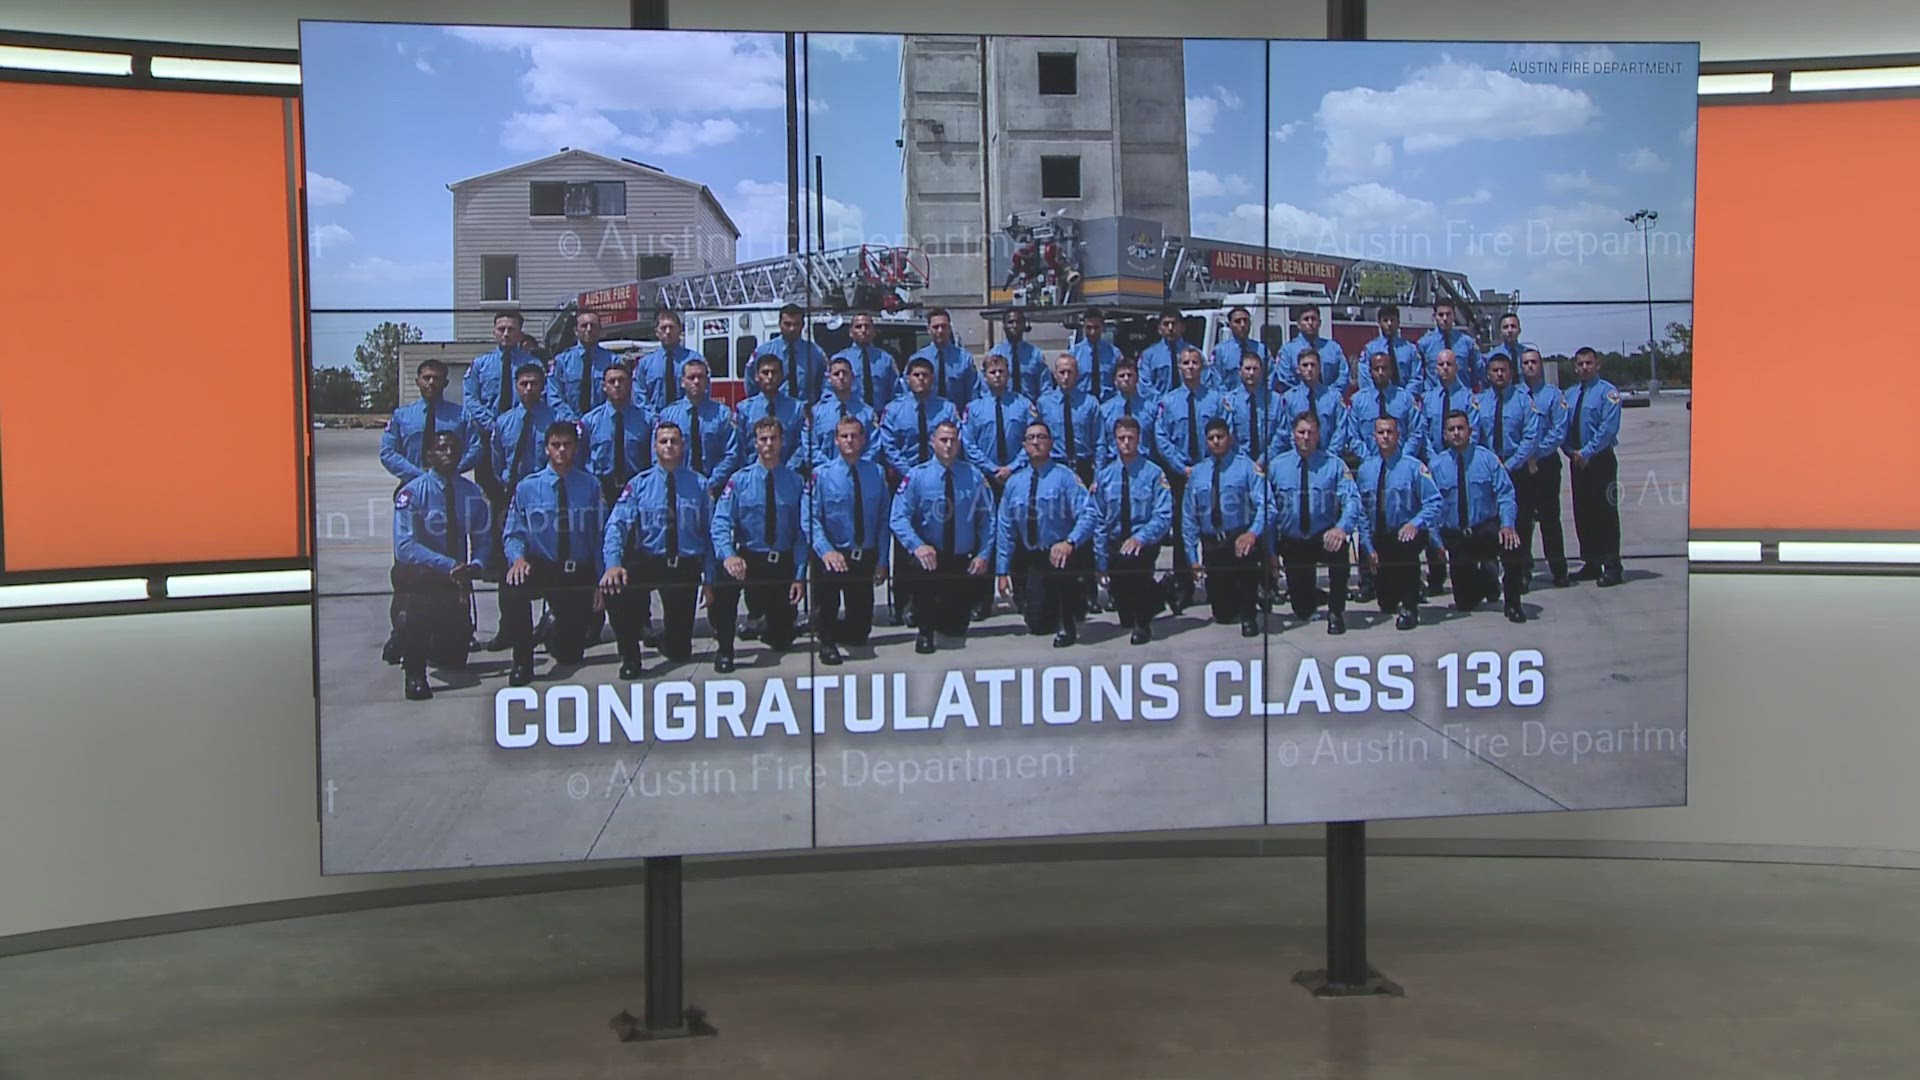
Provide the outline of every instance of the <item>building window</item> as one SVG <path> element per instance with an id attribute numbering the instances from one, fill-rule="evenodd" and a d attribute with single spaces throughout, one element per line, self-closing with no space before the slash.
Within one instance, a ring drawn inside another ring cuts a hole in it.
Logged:
<path id="1" fill-rule="evenodd" d="M 517 255 L 487 255 L 482 257 L 483 287 L 482 300 L 487 302 L 504 301 L 516 301 L 520 298 L 518 292 Z"/>
<path id="2" fill-rule="evenodd" d="M 1077 94 L 1077 56 L 1073 53 L 1043 53 L 1038 54 L 1038 93 L 1043 96 L 1064 96 Z"/>
<path id="3" fill-rule="evenodd" d="M 1081 197 L 1080 160 L 1079 156 L 1043 156 L 1041 160 L 1041 198 L 1046 199 L 1077 199 Z"/>
<path id="4" fill-rule="evenodd" d="M 529 215 L 536 217 L 617 217 L 626 215 L 626 186 L 624 181 L 569 182 L 565 181 L 531 181 L 529 185 Z"/>
<path id="5" fill-rule="evenodd" d="M 672 253 L 666 254 L 642 254 L 637 257 L 636 277 L 643 281 L 667 277 L 673 274 Z"/>
<path id="6" fill-rule="evenodd" d="M 729 353 L 729 339 L 724 336 L 706 338 L 702 343 L 702 357 L 708 363 L 710 379 L 723 379 L 732 377 Z"/>

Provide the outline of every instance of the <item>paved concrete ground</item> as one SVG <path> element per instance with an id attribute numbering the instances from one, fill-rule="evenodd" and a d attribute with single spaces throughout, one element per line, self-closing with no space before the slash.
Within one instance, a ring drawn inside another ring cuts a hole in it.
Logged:
<path id="1" fill-rule="evenodd" d="M 1053 651 L 1003 610 L 964 643 L 927 658 L 911 652 L 911 630 L 888 626 L 883 608 L 873 651 L 832 673 L 803 650 L 779 658 L 745 642 L 736 678 L 749 723 L 773 680 L 793 701 L 797 729 L 754 737 L 630 743 L 615 729 L 612 745 L 495 747 L 495 693 L 504 686 L 504 654 L 477 654 L 470 672 L 440 676 L 434 702 L 404 702 L 398 672 L 377 658 L 386 629 L 391 480 L 377 465 L 375 432 L 317 432 L 321 676 L 326 869 L 339 872 L 944 839 L 1679 803 L 1684 797 L 1686 407 L 1673 397 L 1625 413 L 1621 474 L 1628 584 L 1616 589 L 1538 587 L 1526 601 L 1533 621 L 1515 628 L 1492 609 L 1465 616 L 1430 605 L 1417 632 L 1398 633 L 1370 607 L 1357 610 L 1344 639 L 1289 623 L 1254 641 L 1204 621 L 1205 606 L 1160 622 L 1155 643 L 1134 649 L 1109 619 L 1091 628 L 1077 649 Z M 991 727 L 994 687 L 973 682 L 966 701 L 983 727 L 849 734 L 847 716 L 931 716 L 952 670 L 1037 669 L 1031 695 L 1018 680 L 998 690 L 1006 724 Z M 712 675 L 704 619 L 692 663 L 650 667 L 638 704 L 653 722 L 677 685 L 689 696 L 728 692 Z M 1539 704 L 1480 707 L 1471 657 L 1490 651 L 1502 685 L 1526 686 L 1524 649 L 1545 657 Z M 1405 656 L 1412 706 L 1323 712 L 1360 699 L 1334 679 L 1340 657 L 1370 695 L 1392 689 L 1374 673 L 1388 655 Z M 542 684 L 615 685 L 612 646 L 601 645 L 577 671 L 541 669 Z M 1095 712 L 1096 689 L 1083 665 L 1103 665 L 1116 684 L 1132 689 L 1131 711 Z M 1178 695 L 1178 719 L 1152 720 L 1143 678 L 1153 663 Z M 812 700 L 797 680 L 834 673 L 857 683 L 851 703 L 843 681 L 817 698 L 830 721 L 812 730 Z M 1016 719 L 1049 686 L 1039 668 L 1073 666 L 1050 691 L 1059 724 Z M 486 591 L 477 597 L 481 637 L 492 635 L 495 601 Z M 1207 718 L 1209 695 L 1231 718 Z M 1445 663 L 1458 672 L 1451 709 Z"/>
<path id="2" fill-rule="evenodd" d="M 1403 999 L 1323 1002 L 1288 984 L 1293 971 L 1324 963 L 1319 860 L 1274 858 L 1032 864 L 784 875 L 689 882 L 687 886 L 687 998 L 709 1009 L 718 1039 L 621 1045 L 605 1025 L 614 1012 L 643 1010 L 642 890 L 632 887 L 461 902 L 202 931 L 0 959 L 0 1076 L 12 1080 L 300 1080 L 351 1076 L 462 1080 L 628 1077 L 965 1080 L 1291 1077 L 1366 1080 L 1793 1080 L 1911 1075 L 1920 1049 L 1920 939 L 1914 871 L 1645 861 L 1377 858 L 1369 866 L 1372 960 L 1408 991 Z"/>

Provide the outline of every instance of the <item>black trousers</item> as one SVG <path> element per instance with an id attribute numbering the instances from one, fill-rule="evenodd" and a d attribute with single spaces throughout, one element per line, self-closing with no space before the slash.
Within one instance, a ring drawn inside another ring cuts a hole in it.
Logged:
<path id="1" fill-rule="evenodd" d="M 1029 633 L 1040 634 L 1077 627 L 1085 612 L 1086 580 L 1092 560 L 1090 551 L 1083 548 L 1075 550 L 1064 568 L 1053 567 L 1048 549 L 1017 549 L 1010 559 L 1011 578 L 1024 581 L 1020 608 Z"/>
<path id="2" fill-rule="evenodd" d="M 1350 563 L 1347 546 L 1343 544 L 1337 551 L 1326 551 L 1323 539 L 1326 530 L 1322 530 L 1311 538 L 1280 538 L 1278 545 L 1287 583 L 1288 599 L 1297 618 L 1306 619 L 1318 608 L 1323 598 L 1331 612 L 1344 612 Z M 1320 564 L 1328 566 L 1328 591 L 1324 594 L 1319 593 L 1315 584 Z"/>
<path id="3" fill-rule="evenodd" d="M 1519 509 L 1518 529 L 1522 540 L 1522 552 L 1531 563 L 1534 531 L 1537 523 L 1543 552 L 1551 572 L 1557 575 L 1566 573 L 1567 568 L 1561 512 L 1562 457 L 1556 452 L 1540 460 L 1536 471 L 1530 472 L 1524 468 L 1512 473 Z"/>
<path id="4" fill-rule="evenodd" d="M 1201 536 L 1202 562 L 1207 574 L 1206 589 L 1214 620 L 1219 623 L 1237 622 L 1258 614 L 1257 589 L 1264 570 L 1264 556 L 1257 544 L 1247 556 L 1235 554 L 1235 542 L 1245 529 L 1225 534 Z"/>
<path id="5" fill-rule="evenodd" d="M 545 600 L 555 619 L 547 649 L 553 659 L 570 662 L 578 660 L 585 651 L 590 631 L 598 627 L 591 603 L 597 583 L 593 560 L 576 561 L 569 572 L 564 565 L 529 555 L 529 575 L 523 584 L 516 586 L 503 583 L 500 588 L 501 630 L 512 650 L 515 664 L 531 664 L 533 655 L 532 601 L 537 597 Z"/>
<path id="6" fill-rule="evenodd" d="M 464 666 L 473 631 L 469 608 L 470 589 L 453 581 L 443 569 L 397 562 L 390 571 L 397 642 L 401 646 L 403 670 L 410 676 L 423 675 L 429 662 L 444 666 Z"/>
<path id="7" fill-rule="evenodd" d="M 738 581 L 721 569 L 713 584 L 713 602 L 708 612 L 708 621 L 721 648 L 730 649 L 734 643 L 739 606 L 744 592 L 750 609 L 767 620 L 761 638 L 771 649 L 784 650 L 791 646 L 797 634 L 797 610 L 789 598 L 789 591 L 795 580 L 793 557 L 791 551 L 768 553 L 740 549 L 737 553 L 747 564 L 746 581 Z"/>
<path id="8" fill-rule="evenodd" d="M 1162 593 L 1155 587 L 1154 576 L 1161 545 L 1144 546 L 1139 554 L 1131 557 L 1119 554 L 1116 546 L 1108 559 L 1110 593 L 1122 627 L 1132 628 L 1148 625 L 1162 608 Z"/>
<path id="9" fill-rule="evenodd" d="M 1444 527 L 1439 531 L 1443 542 L 1453 557 L 1453 594 L 1456 605 L 1465 611 L 1497 594 L 1509 607 L 1520 604 L 1522 582 L 1525 576 L 1526 549 L 1507 550 L 1499 545 L 1499 521 L 1494 519 L 1474 525 L 1470 532 Z M 1501 580 L 1495 583 L 1486 565 L 1497 559 L 1502 568 Z"/>
<path id="10" fill-rule="evenodd" d="M 1397 527 L 1374 531 L 1372 539 L 1373 551 L 1378 555 L 1379 563 L 1376 579 L 1376 594 L 1381 612 L 1415 611 L 1422 597 L 1419 557 L 1428 544 L 1427 532 L 1423 529 L 1409 542 L 1400 542 Z"/>
<path id="11" fill-rule="evenodd" d="M 1185 544 L 1177 539 L 1183 536 L 1184 508 L 1184 494 L 1189 478 L 1178 468 L 1170 467 L 1165 470 L 1172 496 L 1173 518 L 1169 536 L 1176 539 L 1172 546 L 1173 585 L 1185 603 L 1191 603 L 1194 592 L 1194 583 Z"/>
<path id="12" fill-rule="evenodd" d="M 629 586 L 607 598 L 606 608 L 616 636 L 619 653 L 623 660 L 638 662 L 641 658 L 640 638 L 650 594 L 658 592 L 665 613 L 660 650 L 669 660 L 684 661 L 692 655 L 692 631 L 704 563 L 698 556 L 687 556 L 672 560 L 645 552 L 629 553 L 623 564 L 629 576 Z"/>
<path id="13" fill-rule="evenodd" d="M 964 635 L 970 625 L 972 609 L 978 600 L 979 579 L 968 574 L 967 570 L 974 557 L 970 554 L 938 554 L 935 571 L 928 571 L 908 552 L 902 561 L 896 564 L 896 583 L 907 595 L 916 613 L 918 630 Z"/>
<path id="14" fill-rule="evenodd" d="M 848 570 L 843 573 L 834 573 L 817 557 L 813 558 L 809 572 L 813 627 L 816 637 L 822 642 L 859 647 L 867 644 L 871 632 L 875 590 L 874 579 L 879 559 L 879 549 L 853 549 L 840 552 L 847 560 Z"/>
<path id="15" fill-rule="evenodd" d="M 1618 505 L 1617 458 L 1611 448 L 1589 460 L 1585 466 L 1572 469 L 1572 497 L 1575 528 L 1582 560 L 1600 567 L 1617 567 L 1620 559 L 1621 529 Z"/>

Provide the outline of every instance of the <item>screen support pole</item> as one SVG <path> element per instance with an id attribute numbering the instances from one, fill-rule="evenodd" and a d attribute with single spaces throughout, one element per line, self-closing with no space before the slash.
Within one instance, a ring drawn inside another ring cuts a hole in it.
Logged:
<path id="1" fill-rule="evenodd" d="M 1364 821 L 1328 822 L 1325 827 L 1327 968 L 1297 972 L 1293 980 L 1319 997 L 1399 995 L 1402 989 L 1376 972 L 1367 962 L 1366 883 L 1366 825 Z M 1329 40 L 1366 40 L 1367 0 L 1327 0 L 1327 36 Z"/>
<path id="2" fill-rule="evenodd" d="M 644 934 L 646 961 L 646 996 L 643 1021 L 623 1011 L 609 1022 L 621 1041 L 647 1041 L 717 1035 L 701 1007 L 684 1005 L 683 921 L 682 914 L 682 861 L 680 856 L 648 857 L 644 862 L 645 885 Z"/>

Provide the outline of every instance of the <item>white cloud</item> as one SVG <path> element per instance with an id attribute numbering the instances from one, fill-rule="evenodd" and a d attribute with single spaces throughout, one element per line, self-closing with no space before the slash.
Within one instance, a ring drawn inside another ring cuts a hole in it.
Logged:
<path id="1" fill-rule="evenodd" d="M 353 239 L 351 232 L 342 226 L 335 223 L 325 223 L 312 230 L 310 237 L 310 245 L 316 257 L 322 256 L 330 249 L 336 249 L 351 243 Z"/>
<path id="2" fill-rule="evenodd" d="M 1237 174 L 1230 174 L 1223 178 L 1207 170 L 1194 170 L 1189 172 L 1189 193 L 1191 197 L 1202 198 L 1245 195 L 1251 191 L 1251 185 L 1246 178 Z"/>
<path id="3" fill-rule="evenodd" d="M 1630 171 L 1643 173 L 1663 171 L 1670 166 L 1670 162 L 1651 149 L 1642 147 L 1619 155 L 1619 160 L 1622 167 Z"/>
<path id="4" fill-rule="evenodd" d="M 644 132 L 632 140 L 633 147 L 641 152 L 661 156 L 674 156 L 686 154 L 702 147 L 721 145 L 732 141 L 746 132 L 745 126 L 730 118 L 709 117 L 696 121 L 676 119 L 656 128 Z"/>
<path id="5" fill-rule="evenodd" d="M 1198 145 L 1200 138 L 1215 133 L 1221 110 L 1237 110 L 1245 103 L 1240 96 L 1222 85 L 1216 84 L 1210 93 L 1185 97 L 1188 143 L 1190 148 Z"/>
<path id="6" fill-rule="evenodd" d="M 436 70 L 429 62 L 424 55 L 415 57 L 415 66 L 417 70 L 430 76 L 438 74 Z"/>
<path id="7" fill-rule="evenodd" d="M 1332 195 L 1327 202 L 1327 208 L 1340 223 L 1344 232 L 1372 232 L 1417 226 L 1430 220 L 1435 209 L 1433 203 L 1406 195 L 1378 183 L 1369 182 L 1349 187 Z"/>
<path id="8" fill-rule="evenodd" d="M 832 33 L 809 33 L 806 39 L 809 50 L 817 49 L 841 59 L 851 59 L 865 48 L 879 48 L 887 45 L 887 40 L 883 35 Z"/>
<path id="9" fill-rule="evenodd" d="M 1685 126 L 1679 134 L 1679 141 L 1685 145 L 1690 146 L 1695 145 L 1697 138 L 1697 120 Z"/>
<path id="10" fill-rule="evenodd" d="M 1244 102 L 1240 96 L 1223 85 L 1215 83 L 1214 95 L 1225 108 L 1232 109 L 1239 109 Z"/>
<path id="11" fill-rule="evenodd" d="M 402 263 L 379 256 L 355 259 L 342 269 L 325 275 L 317 275 L 319 283 L 329 285 L 370 285 L 393 286 L 451 280 L 452 271 L 449 263 L 429 261 Z"/>
<path id="12" fill-rule="evenodd" d="M 1589 45 L 1574 49 L 1569 58 L 1576 63 L 1591 64 L 1612 63 L 1617 57 L 1607 45 Z"/>
<path id="13" fill-rule="evenodd" d="M 786 251 L 787 207 L 787 187 L 784 181 L 759 181 L 742 179 L 735 184 L 732 194 L 724 200 L 729 215 L 742 230 L 743 235 L 738 256 L 743 261 L 781 254 Z M 828 196 L 824 200 L 827 246 L 832 247 L 852 245 L 876 239 L 867 235 L 864 209 Z M 804 216 L 810 216 L 813 199 L 811 190 L 803 187 L 800 196 Z"/>
<path id="14" fill-rule="evenodd" d="M 1552 194 L 1581 194 L 1599 196 L 1616 194 L 1618 190 L 1615 186 L 1592 178 L 1584 169 L 1577 173 L 1548 173 L 1544 179 L 1544 186 Z"/>
<path id="15" fill-rule="evenodd" d="M 1450 148 L 1474 139 L 1520 138 L 1559 135 L 1579 130 L 1598 114 L 1597 105 L 1586 92 L 1561 86 L 1532 83 L 1495 70 L 1445 57 L 1439 63 L 1413 71 L 1401 85 L 1385 92 L 1363 87 L 1330 92 L 1323 96 L 1317 118 L 1326 135 L 1326 168 L 1331 180 L 1360 180 L 1390 170 L 1398 153 L 1415 154 Z"/>
<path id="16" fill-rule="evenodd" d="M 1449 205 L 1456 206 L 1469 206 L 1490 203 L 1494 197 L 1488 185 L 1481 184 L 1470 194 L 1449 200 Z"/>
<path id="17" fill-rule="evenodd" d="M 1258 244 L 1268 237 L 1274 246 L 1317 248 L 1319 239 L 1337 234 L 1336 225 L 1330 218 L 1289 204 L 1273 204 L 1264 215 L 1260 204 L 1243 203 L 1226 212 L 1198 212 L 1192 215 L 1194 233 L 1208 238 Z M 1263 218 L 1270 230 L 1263 233 Z"/>
<path id="18" fill-rule="evenodd" d="M 1304 121 L 1290 121 L 1283 124 L 1272 132 L 1273 139 L 1277 142 L 1285 142 L 1304 125 Z"/>
<path id="19" fill-rule="evenodd" d="M 640 133 L 626 132 L 604 114 L 594 111 L 557 110 L 543 113 L 514 113 L 503 125 L 500 144 L 509 151 L 530 156 L 545 156 L 566 147 L 622 154 L 642 154 L 657 157 L 682 156 L 702 147 L 720 145 L 733 141 L 745 132 L 745 127 L 733 119 L 710 117 L 695 121 L 683 119 L 644 121 Z"/>
<path id="20" fill-rule="evenodd" d="M 1512 59 L 1520 61 L 1548 61 L 1560 58 L 1563 51 L 1561 45 L 1546 43 L 1528 43 L 1508 50 Z"/>
<path id="21" fill-rule="evenodd" d="M 309 170 L 306 174 L 306 189 L 309 206 L 314 207 L 336 206 L 344 203 L 353 194 L 353 188 L 342 181 L 313 172 Z"/>

